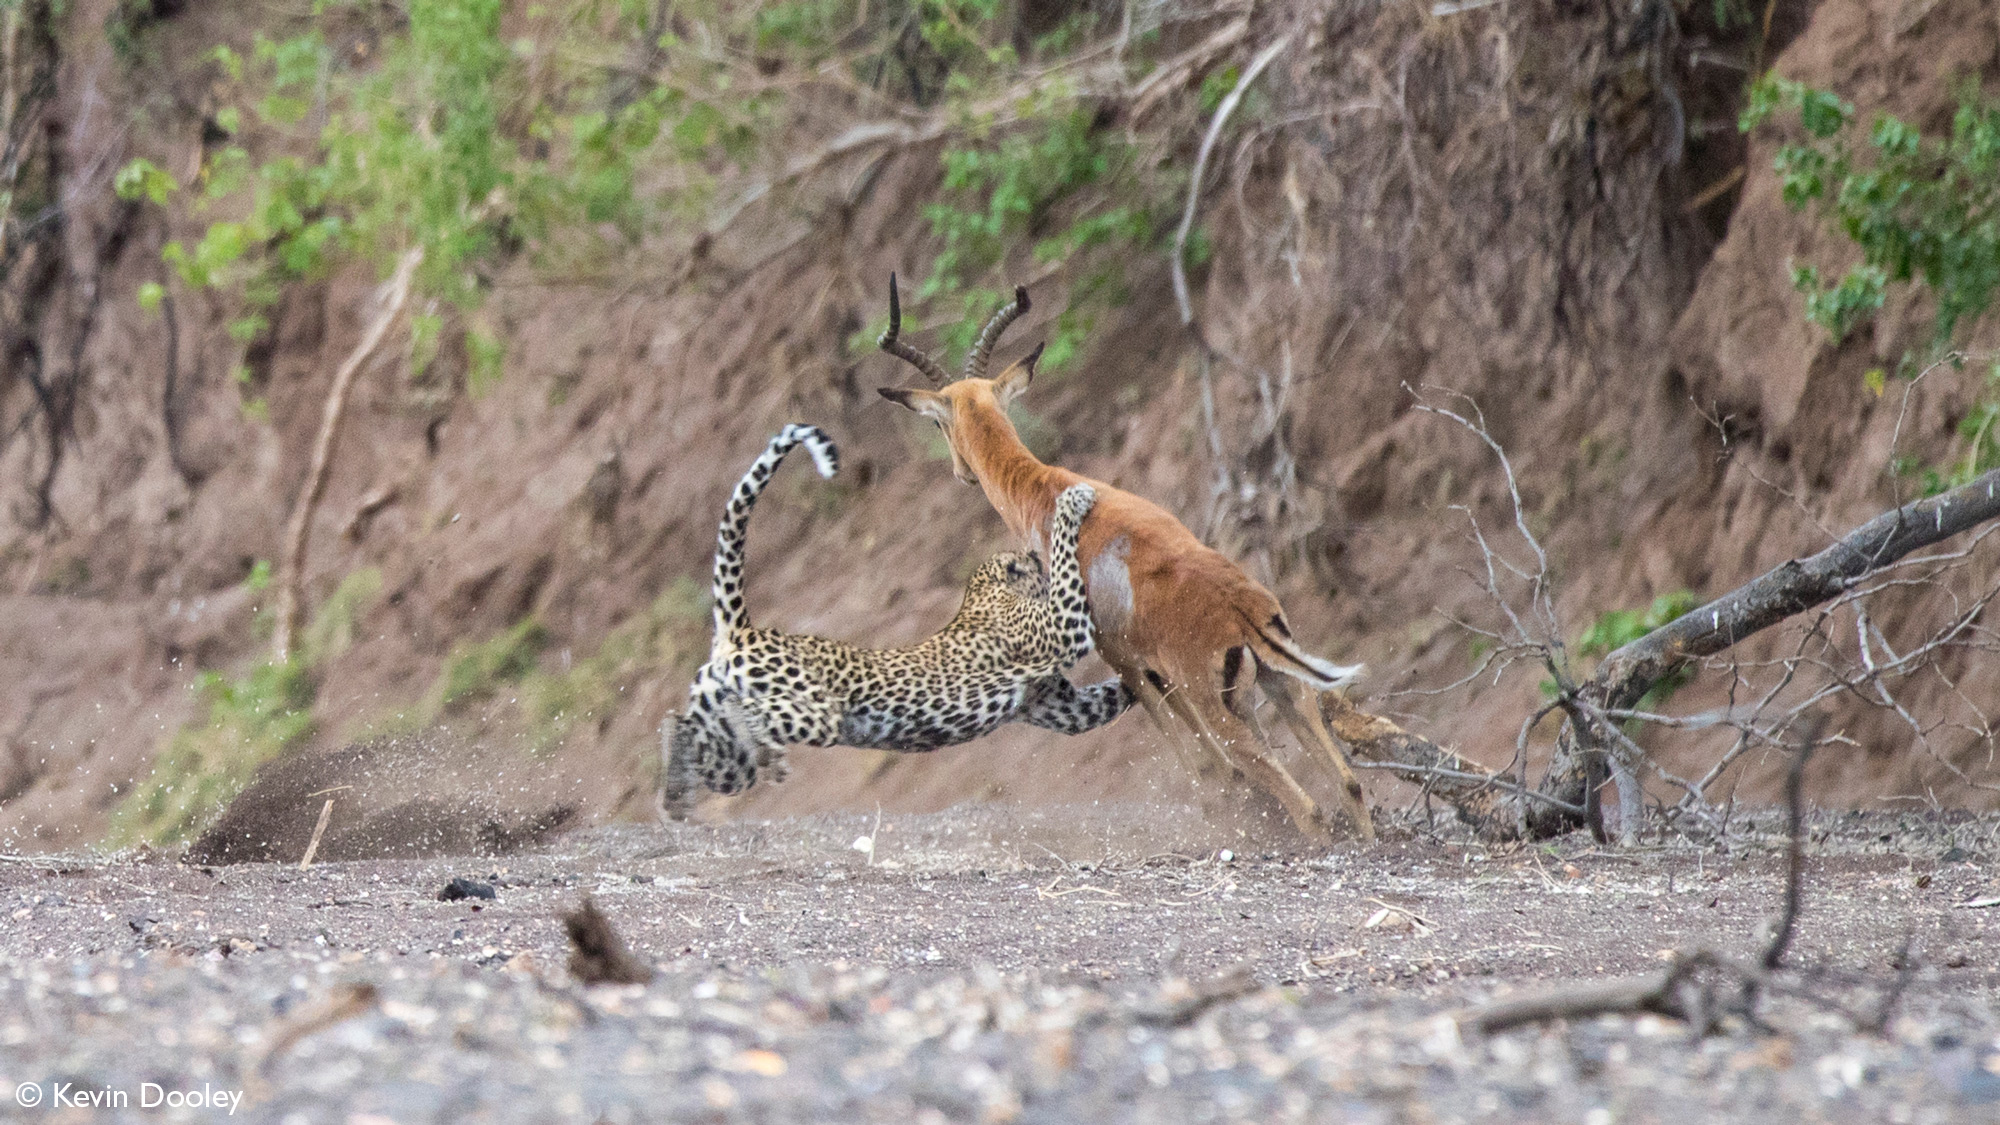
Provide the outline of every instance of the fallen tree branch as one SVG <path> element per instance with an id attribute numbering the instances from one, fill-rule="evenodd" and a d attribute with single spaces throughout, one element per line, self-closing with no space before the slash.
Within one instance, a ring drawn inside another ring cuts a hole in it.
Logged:
<path id="1" fill-rule="evenodd" d="M 1670 970 L 1665 974 L 1581 984 L 1558 991 L 1543 992 L 1494 1002 L 1475 1012 L 1470 1024 L 1483 1034 L 1495 1034 L 1523 1025 L 1560 1020 L 1580 1020 L 1607 1014 L 1648 1012 L 1673 1017 L 1680 1015 L 1667 995 L 1674 976 Z"/>
<path id="2" fill-rule="evenodd" d="M 1773 625 L 1837 597 L 1911 553 L 2000 517 L 2000 470 L 1993 470 L 1956 489 L 1898 507 L 1865 523 L 1814 556 L 1787 561 L 1746 584 L 1612 652 L 1576 693 L 1582 712 L 1599 715 L 1628 710 L 1658 682 L 1690 661 L 1714 655 Z M 1540 791 L 1570 806 L 1585 806 L 1590 757 L 1600 751 L 1601 732 L 1577 725 L 1573 714 L 1558 738 L 1556 752 Z M 1529 811 L 1529 833 L 1541 837 L 1563 834 L 1582 822 L 1546 803 Z M 1621 824 L 1621 837 L 1629 842 L 1637 831 L 1637 824 Z"/>
<path id="3" fill-rule="evenodd" d="M 1859 581 L 1912 552 L 1954 536 L 2000 516 L 2000 468 L 1946 493 L 1914 502 L 1878 516 L 1819 553 L 1802 560 L 1789 560 L 1749 583 L 1610 653 L 1592 679 L 1606 685 L 1614 697 L 1637 697 L 1688 660 L 1716 654 L 1759 631 L 1841 594 Z"/>
<path id="4" fill-rule="evenodd" d="M 1429 793 L 1451 804 L 1462 820 L 1489 838 L 1508 839 L 1519 835 L 1522 804 L 1533 802 L 1549 803 L 1557 800 L 1525 787 L 1420 736 L 1409 733 L 1388 719 L 1362 711 L 1339 694 L 1328 692 L 1320 697 L 1320 711 L 1332 732 L 1364 760 L 1356 766 L 1388 770 L 1422 786 Z M 1583 809 L 1557 802 L 1559 812 L 1581 817 Z"/>

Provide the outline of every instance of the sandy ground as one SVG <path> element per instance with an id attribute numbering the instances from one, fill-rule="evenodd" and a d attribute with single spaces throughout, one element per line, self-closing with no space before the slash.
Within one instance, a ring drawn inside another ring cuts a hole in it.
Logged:
<path id="1" fill-rule="evenodd" d="M 226 1119 L 347 1124 L 488 1121 L 1728 1121 L 2000 1121 L 2000 908 L 1969 906 L 2000 891 L 1988 862 L 2000 849 L 2000 818 L 1832 815 L 1816 818 L 1791 981 L 1803 995 L 1767 1001 L 1764 1030 L 1734 1024 L 1702 1041 L 1664 1018 L 1615 1016 L 1481 1037 L 1465 1017 L 1492 997 L 1656 970 L 1667 951 L 1702 946 L 1749 955 L 1783 890 L 1781 840 L 1753 824 L 1724 850 L 1675 846 L 1607 854 L 1580 838 L 1550 846 L 1490 848 L 1408 819 L 1389 824 L 1382 843 L 1320 852 L 1187 850 L 1172 844 L 1189 810 L 1093 806 L 1037 813 L 974 806 L 922 818 L 825 817 L 767 824 L 592 829 L 510 858 L 196 868 L 168 861 L 17 860 L 0 865 L 0 1115 L 35 1121 Z M 583 986 L 569 976 L 560 916 L 589 894 L 659 976 L 649 985 Z M 1860 1031 L 1899 976 L 1907 985 L 1881 1035 Z M 457 876 L 492 887 L 494 898 L 439 901 L 438 891 Z M 189 1092 L 224 1104 L 193 1109 L 142 1104 Z"/>

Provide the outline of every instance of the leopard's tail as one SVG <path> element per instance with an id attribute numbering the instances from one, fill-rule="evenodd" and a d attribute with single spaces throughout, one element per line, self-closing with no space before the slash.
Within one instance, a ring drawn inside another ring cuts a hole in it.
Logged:
<path id="1" fill-rule="evenodd" d="M 719 525 L 712 583 L 714 607 L 715 641 L 719 644 L 729 635 L 750 628 L 743 590 L 744 548 L 747 526 L 755 502 L 787 453 L 800 444 L 806 445 L 821 476 L 831 479 L 838 471 L 838 450 L 831 438 L 815 426 L 794 423 L 786 426 L 770 443 L 737 485 Z"/>

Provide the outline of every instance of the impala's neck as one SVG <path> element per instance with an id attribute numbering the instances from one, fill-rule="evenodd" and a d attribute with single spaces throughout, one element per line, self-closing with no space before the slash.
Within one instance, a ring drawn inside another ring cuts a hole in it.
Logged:
<path id="1" fill-rule="evenodd" d="M 960 455 L 975 474 L 986 497 L 1017 537 L 1034 540 L 1035 531 L 1051 512 L 1055 470 L 1039 461 L 1021 441 L 1016 430 L 997 403 L 980 403 L 962 412 L 956 426 Z"/>

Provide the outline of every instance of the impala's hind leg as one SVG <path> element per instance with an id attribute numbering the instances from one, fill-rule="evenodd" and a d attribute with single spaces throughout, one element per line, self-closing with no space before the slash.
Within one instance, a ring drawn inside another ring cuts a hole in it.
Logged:
<path id="1" fill-rule="evenodd" d="M 1160 733 L 1167 739 L 1184 768 L 1195 778 L 1208 778 L 1219 768 L 1225 776 L 1234 772 L 1226 757 L 1212 763 L 1207 760 L 1204 747 L 1198 747 L 1189 735 L 1189 729 L 1177 720 L 1169 701 L 1175 687 L 1163 679 L 1149 678 L 1150 669 L 1128 653 L 1115 641 L 1100 633 L 1097 638 L 1099 655 L 1115 671 Z"/>
<path id="2" fill-rule="evenodd" d="M 1168 695 L 1168 702 L 1209 750 L 1242 771 L 1253 783 L 1276 799 L 1284 808 L 1300 832 L 1315 844 L 1331 844 L 1332 836 L 1320 808 L 1272 752 L 1271 748 L 1253 727 L 1228 709 L 1212 673 L 1185 675 L 1175 683 L 1180 690 Z"/>
<path id="3" fill-rule="evenodd" d="M 1345 753 L 1333 738 L 1322 717 L 1311 689 L 1297 679 L 1271 668 L 1260 666 L 1257 676 L 1258 685 L 1277 708 L 1283 720 L 1308 753 L 1315 747 L 1324 753 L 1339 777 L 1341 809 L 1362 839 L 1373 841 L 1375 834 L 1358 777 Z"/>

